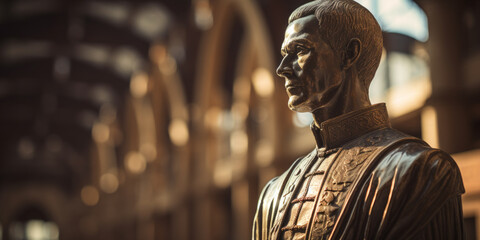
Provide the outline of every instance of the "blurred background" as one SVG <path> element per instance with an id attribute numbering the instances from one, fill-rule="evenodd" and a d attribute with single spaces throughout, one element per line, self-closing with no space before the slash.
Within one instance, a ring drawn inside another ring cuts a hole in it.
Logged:
<path id="1" fill-rule="evenodd" d="M 198 240 L 249 239 L 258 195 L 268 180 L 281 173 L 298 157 L 310 151 L 315 145 L 308 126 L 312 120 L 308 114 L 297 114 L 289 110 L 282 80 L 273 73 L 281 58 L 279 51 L 289 14 L 307 0 L 192 0 L 122 1 L 1 0 L 0 9 L 0 240 L 58 240 L 103 239 L 130 240 L 191 239 Z M 461 169 L 467 193 L 463 196 L 465 226 L 469 239 L 478 239 L 480 231 L 480 2 L 473 0 L 361 0 L 378 20 L 384 32 L 385 46 L 381 64 L 370 89 L 372 102 L 386 102 L 394 128 L 420 138 L 451 153 Z"/>

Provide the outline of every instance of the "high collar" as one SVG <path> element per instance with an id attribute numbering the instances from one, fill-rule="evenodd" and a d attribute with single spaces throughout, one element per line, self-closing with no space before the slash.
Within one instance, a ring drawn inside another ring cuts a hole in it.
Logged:
<path id="1" fill-rule="evenodd" d="M 380 103 L 358 110 L 347 113 L 327 120 L 321 123 L 319 129 L 313 122 L 311 125 L 311 129 L 314 135 L 317 144 L 317 148 L 324 148 L 326 150 L 339 147 L 351 140 L 355 139 L 369 132 L 383 128 L 390 127 L 390 124 L 386 107 L 384 103 Z"/>

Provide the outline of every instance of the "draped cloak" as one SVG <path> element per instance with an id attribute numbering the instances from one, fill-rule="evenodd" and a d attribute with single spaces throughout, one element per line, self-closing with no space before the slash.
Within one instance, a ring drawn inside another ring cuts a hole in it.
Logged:
<path id="1" fill-rule="evenodd" d="M 286 172 L 270 181 L 264 188 L 260 196 L 254 221 L 252 239 L 259 240 L 284 239 L 281 230 L 288 218 L 287 210 L 292 205 L 292 197 L 299 189 L 300 181 L 306 174 L 308 168 L 317 161 L 328 149 L 337 148 L 338 152 L 336 158 L 330 165 L 323 178 L 320 189 L 316 195 L 313 208 L 309 209 L 311 214 L 302 239 L 417 239 L 421 240 L 464 239 L 461 195 L 464 191 L 461 175 L 455 161 L 445 152 L 429 147 L 425 142 L 397 131 L 391 128 L 384 103 L 378 104 L 361 110 L 345 114 L 322 123 L 320 128 L 312 127 L 317 143 L 321 141 L 322 146 L 318 146 L 308 155 L 295 161 Z"/>

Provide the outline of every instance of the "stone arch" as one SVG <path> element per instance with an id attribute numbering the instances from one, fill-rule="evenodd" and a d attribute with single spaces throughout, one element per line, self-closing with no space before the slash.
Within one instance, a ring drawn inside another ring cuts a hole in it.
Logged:
<path id="1" fill-rule="evenodd" d="M 216 194 L 198 196 L 196 215 L 205 217 L 211 221 L 197 221 L 205 224 L 197 227 L 195 232 L 202 236 L 201 239 L 221 238 L 221 233 L 214 231 L 211 226 L 226 219 L 224 215 L 230 216 L 234 222 L 231 236 L 236 236 L 236 239 L 244 239 L 249 237 L 252 206 L 256 204 L 256 194 L 258 186 L 259 165 L 271 165 L 278 144 L 277 133 L 276 109 L 273 78 L 274 68 L 274 56 L 269 31 L 260 8 L 254 0 L 215 1 L 213 17 L 214 23 L 211 29 L 206 32 L 200 42 L 194 100 L 195 106 L 193 119 L 194 153 L 194 184 L 198 192 L 208 192 L 212 189 L 218 189 Z M 232 34 L 235 21 L 239 21 L 243 27 L 244 33 L 238 47 L 236 59 L 228 59 L 228 41 Z M 228 64 L 235 64 L 231 81 L 232 91 L 225 93 L 220 89 L 223 69 L 227 69 Z M 254 75 L 260 75 L 272 89 L 266 94 L 258 93 Z M 258 134 L 248 129 L 252 119 L 251 114 L 264 114 L 264 121 L 257 126 Z M 262 145 L 271 159 L 258 165 L 256 157 L 260 142 L 267 143 Z M 226 192 L 232 196 L 230 206 L 221 207 L 215 196 L 224 196 Z M 222 94 L 232 94 L 231 107 L 222 102 Z M 212 122 L 219 128 L 223 120 L 223 129 L 212 130 Z M 214 151 L 231 151 L 224 156 Z M 240 147 L 240 153 L 236 153 L 235 147 L 246 145 L 246 147 Z M 243 199 L 239 200 L 233 196 L 239 196 Z M 249 89 L 243 92 L 238 89 Z M 222 157 L 229 158 L 225 162 Z M 233 213 L 223 212 L 221 211 L 233 211 Z M 234 125 L 229 127 L 224 125 Z"/>
<path id="2" fill-rule="evenodd" d="M 21 214 L 30 209 L 35 209 L 39 211 L 42 216 L 36 215 L 33 217 L 41 217 L 45 220 L 51 221 L 56 223 L 60 232 L 60 237 L 67 239 L 75 239 L 71 228 L 75 223 L 70 221 L 76 218 L 76 213 L 69 210 L 61 209 L 57 206 L 64 206 L 68 205 L 81 207 L 81 203 L 78 201 L 70 201 L 64 192 L 54 186 L 50 186 L 43 184 L 38 184 L 33 188 L 18 187 L 14 189 L 3 189 L 10 194 L 4 194 L 1 200 L 2 204 L 0 210 L 2 213 L 2 219 L 0 219 L 4 228 L 4 234 L 8 234 L 8 228 L 14 221 L 18 221 Z"/>
<path id="3" fill-rule="evenodd" d="M 271 75 L 274 71 L 274 55 L 268 29 L 258 5 L 253 1 L 229 0 L 231 1 L 219 1 L 215 7 L 214 20 L 214 25 L 205 35 L 201 40 L 198 64 L 198 76 L 196 80 L 195 94 L 196 112 L 194 123 L 194 133 L 196 138 L 201 140 L 205 138 L 204 117 L 212 103 L 212 97 L 218 94 L 217 87 L 214 85 L 219 83 L 221 68 L 229 64 L 225 58 L 226 47 L 225 42 L 231 32 L 229 29 L 232 26 L 233 16 L 237 15 L 245 27 L 245 36 L 241 45 L 243 51 L 239 56 L 234 82 L 241 78 L 247 78 L 251 89 L 252 81 L 252 72 L 256 69 L 264 69 Z M 272 94 L 266 97 L 262 97 L 260 103 L 268 112 L 267 114 L 270 118 L 268 123 L 265 127 L 266 131 L 266 137 L 274 143 L 273 146 L 278 145 L 275 135 L 277 122 L 274 117 L 275 113 L 274 95 Z M 208 169 L 199 169 L 199 172 L 209 173 Z M 201 152 L 205 149 L 200 148 L 197 152 Z M 200 168 L 207 167 L 208 166 L 199 166 Z"/>

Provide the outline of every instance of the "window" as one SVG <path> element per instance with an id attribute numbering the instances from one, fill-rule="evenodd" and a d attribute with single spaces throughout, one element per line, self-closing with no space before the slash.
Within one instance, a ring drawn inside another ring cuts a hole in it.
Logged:
<path id="1" fill-rule="evenodd" d="M 53 222 L 36 219 L 31 219 L 24 222 L 13 222 L 10 227 L 9 231 L 10 239 L 15 240 L 59 240 L 59 230 L 57 225 Z"/>

